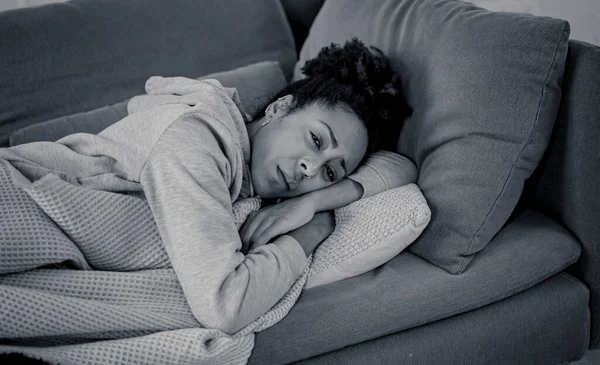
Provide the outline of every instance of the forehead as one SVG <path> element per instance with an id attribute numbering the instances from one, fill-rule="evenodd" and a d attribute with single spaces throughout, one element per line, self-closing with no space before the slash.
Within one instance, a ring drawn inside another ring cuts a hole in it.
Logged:
<path id="1" fill-rule="evenodd" d="M 338 142 L 338 147 L 339 153 L 345 156 L 349 170 L 354 170 L 362 158 L 366 150 L 368 141 L 367 131 L 362 121 L 347 107 L 338 106 L 330 107 L 324 107 L 318 104 L 314 104 L 304 108 L 311 120 L 317 124 L 322 126 L 327 135 L 328 140 L 328 128 L 320 122 L 324 122 L 330 128 Z"/>

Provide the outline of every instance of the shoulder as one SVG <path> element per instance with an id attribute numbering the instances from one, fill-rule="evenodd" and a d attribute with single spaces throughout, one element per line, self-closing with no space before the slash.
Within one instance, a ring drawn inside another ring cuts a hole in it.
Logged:
<path id="1" fill-rule="evenodd" d="M 202 118 L 197 115 L 191 114 L 185 114 L 174 120 L 164 132 L 156 143 L 149 160 L 165 160 L 169 161 L 178 160 L 182 162 L 190 163 L 197 162 L 202 159 L 209 157 L 217 161 L 227 158 L 231 150 L 235 148 L 236 143 L 232 134 L 221 123 L 208 123 Z"/>

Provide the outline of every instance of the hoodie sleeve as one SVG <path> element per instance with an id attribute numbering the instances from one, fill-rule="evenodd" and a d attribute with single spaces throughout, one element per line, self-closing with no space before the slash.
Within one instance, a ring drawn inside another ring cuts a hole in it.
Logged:
<path id="1" fill-rule="evenodd" d="M 219 329 L 231 334 L 242 328 L 269 310 L 289 289 L 307 265 L 308 260 L 300 244 L 290 236 L 281 236 L 271 244 L 262 246 L 245 255 L 241 252 L 242 244 L 233 218 L 230 188 L 235 178 L 236 168 L 242 157 L 241 152 L 236 152 L 233 137 L 224 140 L 196 114 L 183 116 L 174 122 L 163 134 L 152 152 L 142 173 L 141 183 L 154 216 L 163 242 L 193 315 L 205 327 Z"/>
<path id="2" fill-rule="evenodd" d="M 375 195 L 384 191 L 416 182 L 418 177 L 417 169 L 413 162 L 406 157 L 393 152 L 382 150 L 371 154 L 367 161 L 348 177 L 362 185 L 364 190 L 363 198 Z"/>

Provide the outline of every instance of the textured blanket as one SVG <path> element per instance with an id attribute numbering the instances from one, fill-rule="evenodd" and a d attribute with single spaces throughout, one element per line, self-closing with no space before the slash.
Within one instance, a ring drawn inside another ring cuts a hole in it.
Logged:
<path id="1" fill-rule="evenodd" d="M 308 279 L 325 274 L 325 283 L 365 272 L 390 259 L 415 239 L 430 219 L 429 209 L 418 187 L 412 184 L 361 200 L 336 211 L 336 231 L 309 258 L 307 267 L 277 304 L 256 320 L 233 335 L 214 329 L 204 329 L 192 314 L 163 245 L 151 211 L 143 197 L 85 188 L 50 174 L 32 184 L 4 160 L 0 160 L 0 353 L 16 352 L 58 364 L 246 364 L 254 344 L 254 334 L 275 324 L 287 314 L 298 298 Z M 249 213 L 261 207 L 261 200 L 257 197 L 238 200 L 231 207 L 237 229 L 241 227 Z M 339 265 L 351 265 L 343 270 Z M 325 272 L 331 267 L 333 274 Z"/>
<path id="2" fill-rule="evenodd" d="M 279 302 L 265 314 L 233 335 L 214 329 L 205 329 L 193 317 L 162 244 L 149 207 L 142 198 L 122 194 L 86 189 L 61 180 L 54 174 L 32 183 L 21 181 L 18 186 L 11 180 L 11 167 L 0 160 L 0 353 L 16 352 L 57 364 L 245 364 L 253 347 L 254 333 L 270 327 L 286 315 L 297 299 L 306 280 L 308 267 Z M 233 212 L 238 229 L 250 212 L 260 207 L 260 198 L 252 198 L 235 202 Z"/>

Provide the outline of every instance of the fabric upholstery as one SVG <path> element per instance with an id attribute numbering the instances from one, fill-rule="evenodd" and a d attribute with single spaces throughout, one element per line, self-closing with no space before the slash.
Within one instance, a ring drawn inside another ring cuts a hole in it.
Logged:
<path id="1" fill-rule="evenodd" d="M 586 309 L 588 290 L 581 282 L 562 272 L 524 292 L 485 307 L 427 325 L 368 341 L 333 352 L 298 362 L 293 365 L 361 365 L 365 364 L 392 365 L 402 364 L 421 365 L 442 364 L 447 365 L 482 364 L 507 365 L 554 365 L 563 364 L 580 359 L 588 345 L 586 334 L 589 327 L 589 314 Z"/>
<path id="2" fill-rule="evenodd" d="M 225 2 L 213 1 L 165 0 L 82 0 L 31 8 L 17 9 L 0 13 L 0 132 L 0 146 L 6 146 L 11 132 L 29 125 L 59 117 L 114 104 L 143 92 L 145 81 L 152 75 L 196 77 L 265 60 L 279 61 L 286 76 L 290 78 L 296 55 L 292 33 L 279 0 L 232 0 Z"/>
<path id="3" fill-rule="evenodd" d="M 58 118 L 45 122 L 32 125 L 18 130 L 10 135 L 10 146 L 37 141 L 55 141 L 69 134 L 81 132 L 96 134 L 127 115 L 128 99 L 118 103 L 92 110 Z M 230 70 L 206 75 L 198 79 L 216 78 L 226 87 L 236 87 L 238 93 L 246 112 L 253 116 L 275 94 L 288 84 L 278 63 L 271 61 L 265 61 Z"/>
<path id="4" fill-rule="evenodd" d="M 297 52 L 299 53 L 304 42 L 308 34 L 310 27 L 322 5 L 325 0 L 305 0 L 301 1 L 293 0 L 280 0 L 283 6 L 292 31 L 293 33 Z"/>
<path id="5" fill-rule="evenodd" d="M 257 334 L 255 346 L 249 364 L 273 364 L 286 363 L 336 350 L 351 345 L 440 320 L 496 302 L 527 289 L 562 270 L 577 260 L 580 253 L 580 247 L 575 239 L 560 225 L 538 213 L 527 211 L 506 226 L 482 252 L 474 258 L 468 269 L 460 275 L 452 275 L 414 255 L 405 251 L 377 269 L 356 277 L 326 285 L 304 290 L 297 303 L 283 320 L 273 327 Z M 423 338 L 424 343 L 431 340 Z"/>
<path id="6" fill-rule="evenodd" d="M 406 121 L 398 143 L 398 151 L 415 161 L 420 171 L 418 183 L 432 209 L 432 221 L 417 241 L 409 247 L 410 251 L 454 274 L 462 273 L 475 254 L 483 249 L 506 222 L 517 203 L 525 181 L 535 169 L 547 145 L 555 119 L 561 95 L 560 84 L 567 52 L 569 25 L 566 21 L 523 14 L 490 12 L 463 1 L 447 0 L 403 0 L 343 1 L 327 0 L 316 18 L 301 52 L 295 75 L 300 78 L 299 68 L 307 60 L 315 56 L 323 46 L 356 37 L 379 48 L 391 58 L 394 67 L 402 77 L 407 100 L 414 110 L 413 115 Z"/>
<path id="7" fill-rule="evenodd" d="M 17 130 L 12 133 L 9 138 L 9 145 L 14 146 L 27 143 L 39 141 L 56 141 L 67 135 L 82 132 L 96 134 L 127 115 L 127 100 L 115 104 L 101 107 L 93 110 L 60 117 L 47 121 L 31 125 Z"/>
<path id="8" fill-rule="evenodd" d="M 591 292 L 590 305 L 592 313 L 592 336 L 590 344 L 592 348 L 600 348 L 600 197 L 598 193 L 598 179 L 600 175 L 600 145 L 598 141 L 600 134 L 600 47 L 572 40 L 569 49 L 563 87 L 564 92 L 557 121 L 547 153 L 528 187 L 528 203 L 560 221 L 575 235 L 582 245 L 582 255 L 577 264 L 573 266 L 571 272 L 588 286 Z"/>

